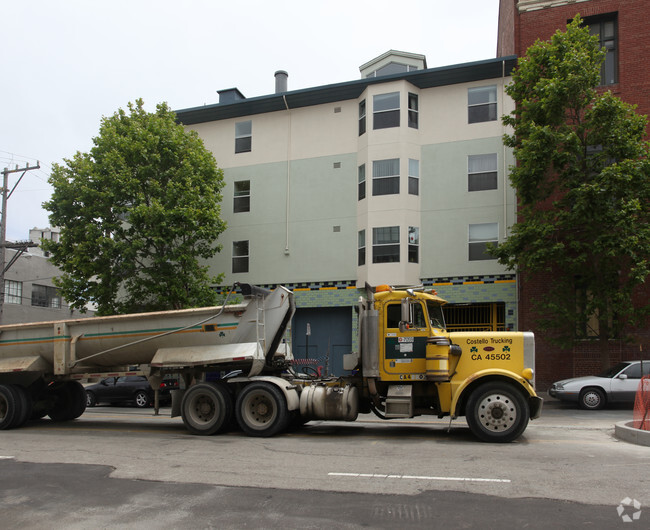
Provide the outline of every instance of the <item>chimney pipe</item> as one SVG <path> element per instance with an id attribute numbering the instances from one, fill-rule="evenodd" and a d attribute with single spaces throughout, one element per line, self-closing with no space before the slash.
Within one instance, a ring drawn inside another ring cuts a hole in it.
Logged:
<path id="1" fill-rule="evenodd" d="M 279 70 L 275 72 L 275 93 L 277 94 L 287 92 L 288 88 L 288 73 L 283 70 Z"/>

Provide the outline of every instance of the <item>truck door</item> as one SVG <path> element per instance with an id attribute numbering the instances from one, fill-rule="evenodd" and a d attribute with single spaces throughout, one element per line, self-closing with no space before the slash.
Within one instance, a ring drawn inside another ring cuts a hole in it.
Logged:
<path id="1" fill-rule="evenodd" d="M 384 353 L 382 369 L 382 380 L 424 380 L 426 373 L 425 365 L 427 340 L 429 331 L 426 313 L 421 302 L 416 300 L 409 301 L 409 312 L 410 316 L 407 329 L 403 326 L 400 332 L 400 324 L 402 312 L 401 301 L 396 301 L 387 303 L 382 325 L 383 331 Z"/>

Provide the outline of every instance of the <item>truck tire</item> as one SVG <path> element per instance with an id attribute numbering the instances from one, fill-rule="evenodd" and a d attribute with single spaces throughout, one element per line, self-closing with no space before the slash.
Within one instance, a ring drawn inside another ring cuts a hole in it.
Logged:
<path id="1" fill-rule="evenodd" d="M 54 421 L 66 421 L 75 419 L 82 415 L 86 408 L 87 397 L 86 392 L 82 385 L 76 381 L 68 381 L 49 391 L 54 399 L 54 405 L 48 412 L 48 416 Z"/>
<path id="2" fill-rule="evenodd" d="M 221 385 L 210 383 L 200 383 L 191 387 L 185 392 L 181 405 L 181 416 L 186 427 L 192 434 L 201 435 L 212 435 L 217 433 L 230 423 L 233 411 L 232 400 L 227 390 Z"/>
<path id="3" fill-rule="evenodd" d="M 466 407 L 466 420 L 473 434 L 483 442 L 500 442 L 504 443 L 513 441 L 521 435 L 527 426 L 530 414 L 528 404 L 522 393 L 509 384 L 500 382 L 487 382 L 474 389 L 468 399 Z"/>
<path id="4" fill-rule="evenodd" d="M 281 390 L 271 383 L 265 382 L 254 382 L 245 387 L 243 391 L 238 396 L 235 409 L 238 424 L 247 435 L 257 437 L 267 437 L 272 436 L 286 429 L 290 418 L 285 398 Z"/>
<path id="5" fill-rule="evenodd" d="M 0 385 L 0 430 L 4 430 L 12 428 L 14 425 L 14 421 L 18 413 L 18 407 L 17 398 L 14 389 L 9 385 Z"/>
<path id="6" fill-rule="evenodd" d="M 32 400 L 26 389 L 19 385 L 7 385 L 13 389 L 16 396 L 17 412 L 16 416 L 14 419 L 13 427 L 19 427 L 23 425 L 31 418 L 32 412 Z"/>

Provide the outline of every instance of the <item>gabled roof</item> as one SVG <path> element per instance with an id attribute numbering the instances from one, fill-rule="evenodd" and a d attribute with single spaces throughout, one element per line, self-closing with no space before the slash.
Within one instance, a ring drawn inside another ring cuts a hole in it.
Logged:
<path id="1" fill-rule="evenodd" d="M 288 107 L 291 109 L 356 99 L 365 91 L 368 86 L 400 80 L 405 80 L 419 88 L 429 88 L 504 77 L 509 76 L 516 65 L 516 55 L 494 59 L 415 71 L 339 83 L 240 100 L 233 103 L 209 105 L 179 110 L 176 111 L 177 121 L 185 125 L 228 119 L 284 110 Z"/>

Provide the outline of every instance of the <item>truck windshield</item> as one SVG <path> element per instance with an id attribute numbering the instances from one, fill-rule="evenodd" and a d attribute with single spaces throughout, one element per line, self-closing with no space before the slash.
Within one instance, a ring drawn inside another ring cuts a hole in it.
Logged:
<path id="1" fill-rule="evenodd" d="M 441 305 L 432 301 L 427 301 L 427 308 L 429 315 L 430 322 L 432 327 L 440 329 L 444 329 L 446 328 L 443 314 Z"/>

